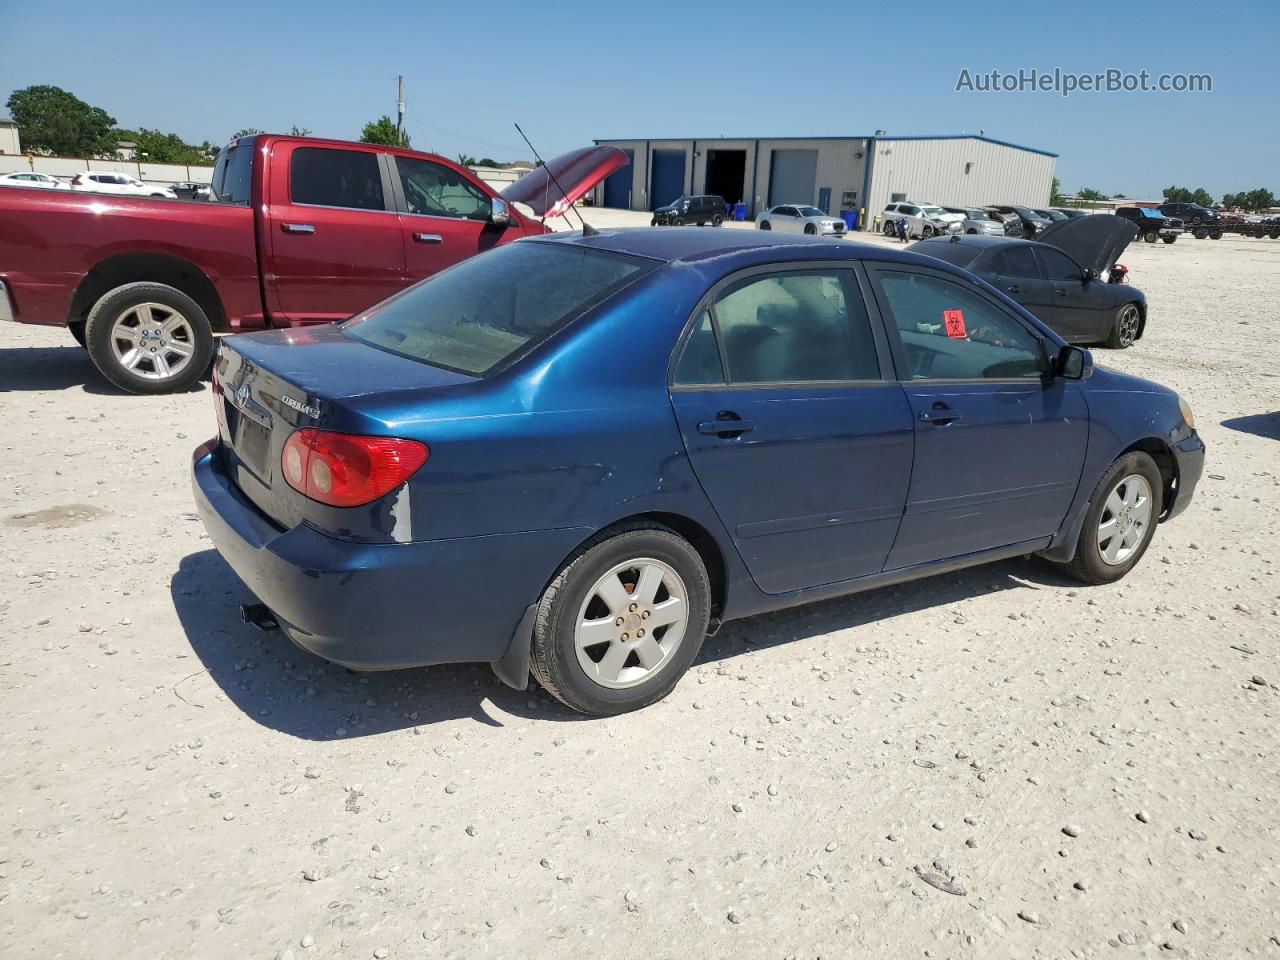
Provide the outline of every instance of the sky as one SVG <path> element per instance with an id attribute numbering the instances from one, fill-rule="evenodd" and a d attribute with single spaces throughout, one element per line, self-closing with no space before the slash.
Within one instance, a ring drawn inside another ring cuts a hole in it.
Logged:
<path id="1" fill-rule="evenodd" d="M 530 158 L 512 123 L 518 121 L 544 157 L 603 138 L 861 135 L 881 129 L 895 135 L 976 132 L 1058 153 L 1057 172 L 1066 193 L 1086 187 L 1145 199 L 1174 184 L 1221 194 L 1262 186 L 1280 194 L 1279 2 L 1272 0 L 1050 3 L 1045 0 L 920 0 L 765 3 L 745 0 L 476 3 L 280 0 L 106 4 L 61 0 L 54 15 L 39 3 L 0 0 L 0 100 L 30 84 L 55 84 L 110 112 L 122 127 L 150 127 L 217 144 L 244 126 L 284 132 L 296 124 L 318 135 L 354 140 L 365 122 L 395 111 L 397 74 L 405 75 L 408 131 L 416 148 L 504 160 Z M 956 91 L 959 77 L 1032 69 L 1087 74 L 1108 70 L 1210 74 L 1212 93 L 1084 93 Z"/>

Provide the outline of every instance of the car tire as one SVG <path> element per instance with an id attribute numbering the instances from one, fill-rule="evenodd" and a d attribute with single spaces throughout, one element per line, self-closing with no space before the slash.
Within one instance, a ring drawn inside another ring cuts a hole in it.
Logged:
<path id="1" fill-rule="evenodd" d="M 1159 239 L 1159 235 L 1157 231 L 1148 231 L 1143 234 L 1143 241 L 1149 243 L 1154 243 Z"/>
<path id="2" fill-rule="evenodd" d="M 682 226 L 686 225 L 686 220 L 681 217 L 677 217 L 672 220 L 672 224 L 675 226 Z"/>
<path id="3" fill-rule="evenodd" d="M 650 227 L 654 227 L 658 225 L 657 219 L 656 218 L 652 219 L 651 220 Z"/>
<path id="4" fill-rule="evenodd" d="M 1223 235 L 1222 231 L 1215 231 L 1210 233 L 1210 238 L 1214 240 L 1220 240 Z"/>
<path id="5" fill-rule="evenodd" d="M 1202 228 L 1200 228 L 1193 231 L 1193 236 L 1198 240 L 1202 240 L 1208 238 L 1209 232 Z"/>
<path id="6" fill-rule="evenodd" d="M 935 231 L 932 226 L 926 225 L 922 227 L 920 235 L 922 239 L 928 239 L 934 236 Z"/>
<path id="7" fill-rule="evenodd" d="M 1148 547 L 1162 511 L 1163 481 L 1158 467 L 1149 455 L 1139 450 L 1119 457 L 1106 472 L 1098 484 L 1088 505 L 1073 560 L 1060 566 L 1073 577 L 1089 585 L 1115 582 L 1124 576 L 1137 564 Z"/>
<path id="8" fill-rule="evenodd" d="M 890 237 L 896 236 L 896 228 L 892 222 L 885 222 L 882 231 L 885 236 Z"/>
<path id="9" fill-rule="evenodd" d="M 812 224 L 806 224 L 803 232 L 807 235 L 816 235 L 816 227 Z"/>
<path id="10" fill-rule="evenodd" d="M 141 394 L 159 394 L 183 391 L 194 385 L 209 368 L 213 351 L 213 336 L 211 324 L 203 309 L 189 296 L 176 288 L 156 282 L 136 282 L 117 287 L 101 297 L 89 312 L 85 333 L 87 350 L 96 367 L 111 382 L 125 391 Z"/>
<path id="11" fill-rule="evenodd" d="M 1106 344 L 1111 349 L 1125 349 L 1131 346 L 1135 341 L 1141 328 L 1141 310 L 1135 302 L 1129 302 L 1117 309 Z"/>
<path id="12" fill-rule="evenodd" d="M 974 228 L 970 228 L 965 231 L 967 235 L 975 235 L 979 232 Z"/>
<path id="13" fill-rule="evenodd" d="M 712 225 L 716 227 L 722 226 L 724 219 L 724 216 L 718 214 L 713 217 L 712 221 Z"/>
<path id="14" fill-rule="evenodd" d="M 711 600 L 710 582 L 701 556 L 688 542 L 668 528 L 655 524 L 637 523 L 602 532 L 573 553 L 546 588 L 537 606 L 532 638 L 531 673 L 546 690 L 571 709 L 594 716 L 610 716 L 636 710 L 662 699 L 674 688 L 698 654 L 708 626 Z M 684 618 L 652 629 L 644 639 L 645 624 L 662 615 L 662 604 L 678 599 Z M 607 603 L 603 595 L 612 593 L 614 598 Z"/>
<path id="15" fill-rule="evenodd" d="M 765 220 L 759 224 L 759 229 L 766 231 L 771 230 L 771 225 L 769 221 Z"/>
<path id="16" fill-rule="evenodd" d="M 1172 244 L 1176 242 L 1177 238 L 1176 236 L 1172 236 L 1168 237 L 1161 237 L 1162 241 L 1167 244 Z"/>

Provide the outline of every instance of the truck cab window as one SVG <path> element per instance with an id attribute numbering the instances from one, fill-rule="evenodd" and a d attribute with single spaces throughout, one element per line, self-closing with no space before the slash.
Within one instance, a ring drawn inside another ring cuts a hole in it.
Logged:
<path id="1" fill-rule="evenodd" d="M 418 158 L 396 156 L 395 163 L 409 212 L 415 214 L 488 221 L 491 216 L 491 198 L 461 175 L 441 164 Z"/>
<path id="2" fill-rule="evenodd" d="M 292 203 L 371 210 L 384 210 L 385 206 L 377 154 L 372 152 L 308 147 L 295 149 L 292 154 L 290 168 L 290 194 Z"/>

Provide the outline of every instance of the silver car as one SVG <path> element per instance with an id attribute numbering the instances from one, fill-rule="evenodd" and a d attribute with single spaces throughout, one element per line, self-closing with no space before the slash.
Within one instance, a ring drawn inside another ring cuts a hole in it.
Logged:
<path id="1" fill-rule="evenodd" d="M 994 219 L 982 209 L 974 208 L 945 207 L 943 209 L 950 213 L 963 215 L 964 219 L 961 223 L 961 232 L 970 235 L 982 235 L 1005 236 L 1005 228 L 1003 222 Z"/>
<path id="2" fill-rule="evenodd" d="M 845 220 L 830 216 L 814 206 L 782 204 L 768 209 L 757 216 L 757 227 L 762 230 L 775 230 L 825 236 L 843 236 L 847 230 Z"/>

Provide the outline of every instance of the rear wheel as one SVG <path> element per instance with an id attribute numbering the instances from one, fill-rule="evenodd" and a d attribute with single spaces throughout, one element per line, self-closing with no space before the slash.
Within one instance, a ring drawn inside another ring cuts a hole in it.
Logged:
<path id="1" fill-rule="evenodd" d="M 1176 241 L 1177 237 L 1175 236 L 1162 237 L 1163 242 L 1167 244 L 1172 244 Z"/>
<path id="2" fill-rule="evenodd" d="M 196 302 L 180 290 L 161 283 L 139 282 L 121 286 L 107 293 L 91 308 L 86 325 L 86 345 L 91 358 L 102 374 L 115 385 L 129 392 L 147 394 L 169 393 L 188 389 L 202 376 L 210 364 L 213 348 L 213 333 L 208 317 Z"/>
<path id="3" fill-rule="evenodd" d="M 882 233 L 886 236 L 891 237 L 896 236 L 896 228 L 892 222 L 885 222 Z"/>
<path id="4" fill-rule="evenodd" d="M 1220 240 L 1223 235 L 1222 231 L 1218 230 L 1210 233 L 1210 238 L 1214 240 Z"/>
<path id="5" fill-rule="evenodd" d="M 1125 349 L 1132 345 L 1136 339 L 1141 323 L 1141 315 L 1138 306 L 1133 303 L 1128 303 L 1118 309 L 1114 318 L 1110 335 L 1107 341 L 1107 346 L 1116 349 Z"/>
<path id="6" fill-rule="evenodd" d="M 721 226 L 724 220 L 723 215 L 717 214 L 712 218 L 712 225 L 717 227 Z"/>
<path id="7" fill-rule="evenodd" d="M 760 223 L 759 228 L 766 231 L 771 230 L 771 225 L 769 221 L 765 220 Z"/>
<path id="8" fill-rule="evenodd" d="M 706 632 L 710 608 L 710 585 L 702 558 L 689 543 L 665 527 L 645 524 L 626 527 L 600 535 L 576 551 L 547 588 L 538 605 L 532 640 L 531 671 L 542 686 L 568 707 L 597 717 L 632 711 L 666 697 L 696 657 Z"/>
<path id="9" fill-rule="evenodd" d="M 1209 236 L 1209 232 L 1203 228 L 1198 228 L 1193 231 L 1193 235 L 1196 239 L 1201 240 L 1205 239 Z"/>
<path id="10" fill-rule="evenodd" d="M 1120 579 L 1136 565 L 1149 545 L 1162 510 L 1162 478 L 1154 461 L 1145 453 L 1136 451 L 1117 458 L 1098 485 L 1088 507 L 1073 559 L 1062 567 L 1077 579 L 1090 584 L 1110 583 Z"/>

